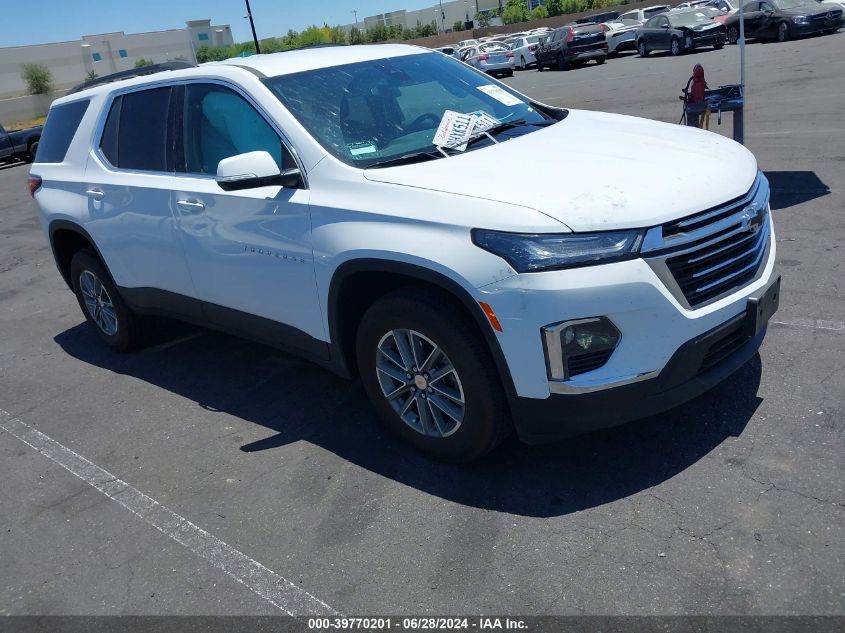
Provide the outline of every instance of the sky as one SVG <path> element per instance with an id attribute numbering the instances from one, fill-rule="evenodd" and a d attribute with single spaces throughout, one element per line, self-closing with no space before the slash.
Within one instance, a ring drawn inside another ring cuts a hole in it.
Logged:
<path id="1" fill-rule="evenodd" d="M 3 16 L 4 29 L 0 29 L 0 47 L 47 43 L 79 39 L 83 35 L 122 31 L 129 33 L 184 28 L 186 20 L 211 18 L 213 24 L 230 24 L 236 42 L 252 39 L 243 0 L 98 0 L 0 0 L 0 12 Z M 352 10 L 357 8 L 359 21 L 368 16 L 403 8 L 411 10 L 433 5 L 435 0 L 250 0 L 259 39 L 283 35 L 290 29 L 300 30 L 312 24 L 351 24 L 354 20 Z"/>

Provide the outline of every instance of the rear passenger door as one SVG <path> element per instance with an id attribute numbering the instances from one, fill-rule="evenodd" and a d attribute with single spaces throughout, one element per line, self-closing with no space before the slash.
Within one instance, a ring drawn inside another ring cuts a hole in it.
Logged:
<path id="1" fill-rule="evenodd" d="M 294 347 L 303 352 L 325 358 L 325 335 L 317 295 L 311 241 L 309 194 L 303 177 L 299 188 L 272 186 L 225 192 L 215 180 L 220 160 L 253 151 L 267 151 L 282 170 L 299 167 L 288 144 L 258 105 L 233 85 L 202 81 L 183 84 L 178 95 L 177 160 L 172 203 L 178 214 L 178 224 L 190 273 L 208 320 L 229 331 L 242 332 L 270 343 Z"/>
<path id="2" fill-rule="evenodd" d="M 171 306 L 181 305 L 178 296 L 194 297 L 195 293 L 186 265 L 171 205 L 174 170 L 174 151 L 171 131 L 175 112 L 174 89 L 168 85 L 117 92 L 107 106 L 85 172 L 88 218 L 85 225 L 101 252 L 117 285 L 130 303 L 143 306 L 165 303 Z M 197 317 L 194 307 L 188 306 L 186 316 Z M 179 309 L 173 309 L 174 314 L 183 315 Z"/>

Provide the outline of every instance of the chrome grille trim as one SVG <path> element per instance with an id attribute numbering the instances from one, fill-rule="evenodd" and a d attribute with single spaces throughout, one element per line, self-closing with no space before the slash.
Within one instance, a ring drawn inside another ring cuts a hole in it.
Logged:
<path id="1" fill-rule="evenodd" d="M 768 180 L 759 172 L 756 180 L 747 194 L 717 207 L 649 229 L 644 239 L 641 255 L 682 306 L 690 310 L 698 309 L 722 298 L 753 282 L 761 276 L 771 248 L 771 224 Z"/>

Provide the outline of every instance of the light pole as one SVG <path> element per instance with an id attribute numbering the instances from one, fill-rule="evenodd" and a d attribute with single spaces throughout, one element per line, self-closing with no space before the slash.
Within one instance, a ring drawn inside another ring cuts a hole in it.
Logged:
<path id="1" fill-rule="evenodd" d="M 357 17 L 357 10 L 352 10 L 351 13 L 353 13 L 354 17 L 354 25 L 356 29 L 357 27 L 358 22 Z"/>
<path id="2" fill-rule="evenodd" d="M 252 14 L 251 11 L 249 0 L 245 0 L 247 13 L 246 17 L 249 19 L 255 47 L 256 51 L 256 54 L 261 54 L 259 42 L 257 36 Z"/>

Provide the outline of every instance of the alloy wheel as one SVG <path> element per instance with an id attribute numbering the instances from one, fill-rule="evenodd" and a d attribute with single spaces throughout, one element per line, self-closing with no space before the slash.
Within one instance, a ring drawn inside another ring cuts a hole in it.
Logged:
<path id="1" fill-rule="evenodd" d="M 459 429 L 464 419 L 466 407 L 463 386 L 456 370 L 450 359 L 437 344 L 419 332 L 409 329 L 395 329 L 384 335 L 378 343 L 376 354 L 376 374 L 383 396 L 403 422 L 422 435 L 438 438 L 448 437 Z"/>
<path id="2" fill-rule="evenodd" d="M 84 270 L 79 276 L 79 284 L 87 311 L 102 332 L 108 336 L 113 336 L 117 333 L 118 327 L 116 311 L 113 302 L 106 289 L 99 279 L 90 270 Z"/>

